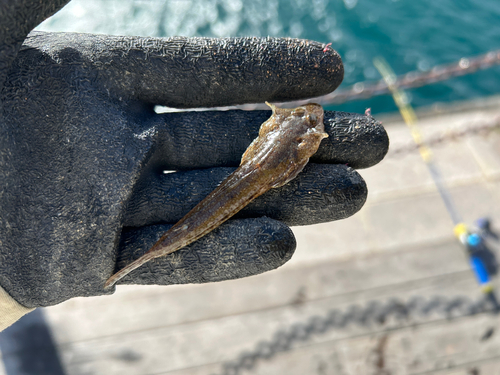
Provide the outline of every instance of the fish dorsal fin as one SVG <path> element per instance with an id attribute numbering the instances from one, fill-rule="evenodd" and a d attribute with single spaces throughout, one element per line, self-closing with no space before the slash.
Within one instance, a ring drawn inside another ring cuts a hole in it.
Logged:
<path id="1" fill-rule="evenodd" d="M 278 108 L 273 104 L 270 103 L 266 101 L 265 104 L 269 106 L 271 108 L 273 116 L 276 112 L 276 108 Z"/>

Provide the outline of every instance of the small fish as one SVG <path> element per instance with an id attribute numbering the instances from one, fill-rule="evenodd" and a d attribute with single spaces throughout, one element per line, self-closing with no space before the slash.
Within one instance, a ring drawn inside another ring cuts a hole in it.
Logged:
<path id="1" fill-rule="evenodd" d="M 164 234 L 152 247 L 148 252 L 113 275 L 106 282 L 104 288 L 110 287 L 130 272 L 151 260 L 174 252 L 194 242 L 219 226 L 238 212 L 256 198 L 271 189 L 281 187 L 296 177 L 303 169 L 318 148 L 322 139 L 328 137 L 323 125 L 324 113 L 323 108 L 318 104 L 309 104 L 292 109 L 279 108 L 266 102 L 272 108 L 272 116 L 261 125 L 258 137 L 252 142 L 243 155 L 239 167 L 205 198 Z"/>

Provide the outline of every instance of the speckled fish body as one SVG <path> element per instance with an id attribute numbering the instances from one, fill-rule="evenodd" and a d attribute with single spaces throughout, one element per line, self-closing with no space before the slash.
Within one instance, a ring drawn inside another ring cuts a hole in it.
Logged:
<path id="1" fill-rule="evenodd" d="M 240 166 L 215 189 L 163 235 L 148 252 L 110 277 L 104 287 L 110 287 L 130 272 L 151 260 L 174 252 L 197 240 L 219 226 L 246 206 L 250 202 L 270 189 L 283 186 L 298 175 L 318 148 L 322 139 L 328 136 L 323 125 L 324 111 L 319 104 L 309 104 L 292 109 L 278 108 L 268 103 L 272 110 L 272 116 L 261 125 L 258 136 L 250 145 L 242 156 Z"/>

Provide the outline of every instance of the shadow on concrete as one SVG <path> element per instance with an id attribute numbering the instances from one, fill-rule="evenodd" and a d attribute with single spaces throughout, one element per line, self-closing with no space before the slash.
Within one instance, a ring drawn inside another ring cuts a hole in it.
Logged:
<path id="1" fill-rule="evenodd" d="M 7 375 L 64 375 L 64 371 L 61 364 L 57 350 L 41 309 L 37 309 L 22 318 L 13 325 L 0 333 L 0 348 L 5 369 Z"/>

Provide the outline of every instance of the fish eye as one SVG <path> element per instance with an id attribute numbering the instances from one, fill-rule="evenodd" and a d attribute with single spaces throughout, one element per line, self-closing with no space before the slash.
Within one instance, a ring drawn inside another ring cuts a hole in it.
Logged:
<path id="1" fill-rule="evenodd" d="M 297 108 L 292 111 L 292 115 L 296 116 L 300 116 L 299 117 L 304 115 L 305 113 L 305 109 L 303 107 L 299 107 Z"/>
<path id="2" fill-rule="evenodd" d="M 309 114 L 307 117 L 307 119 L 311 125 L 316 125 L 317 120 L 317 116 L 314 114 Z"/>

